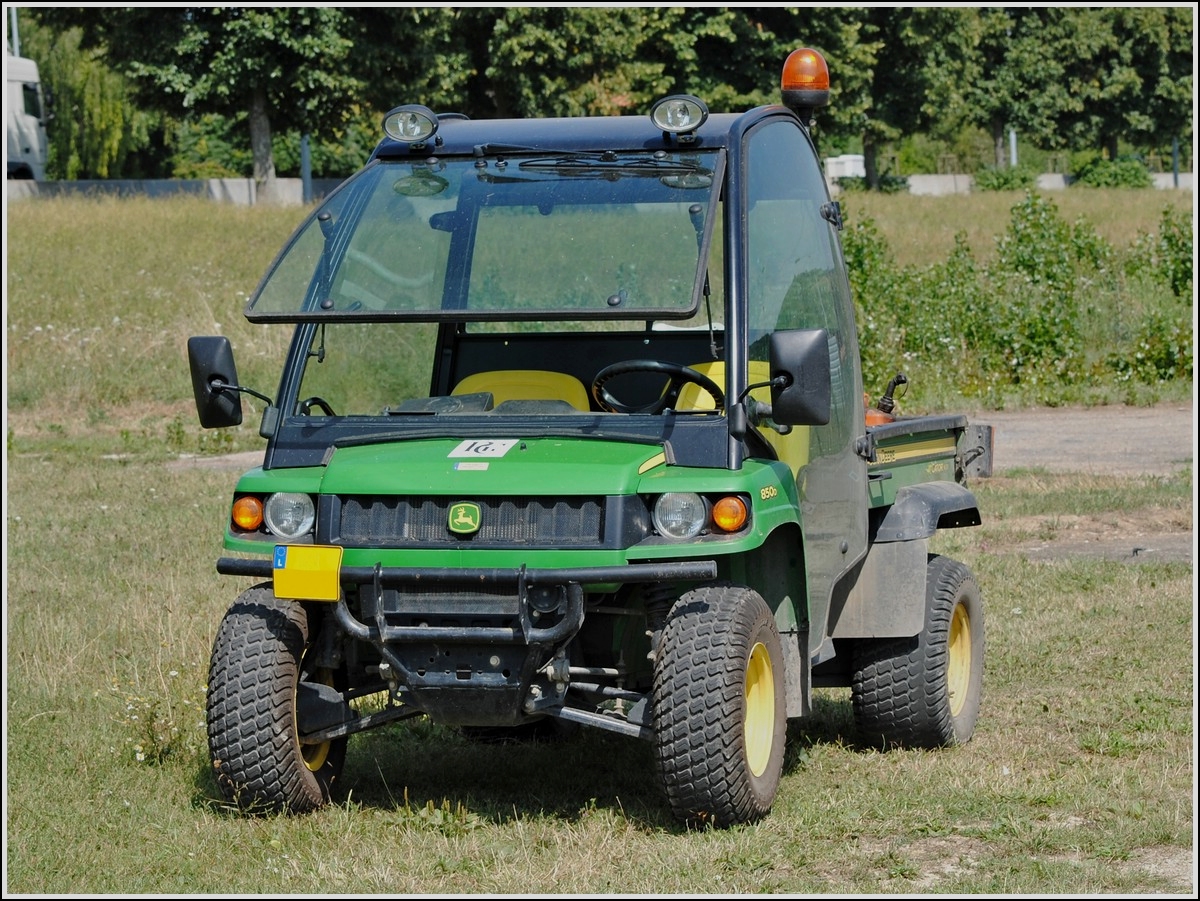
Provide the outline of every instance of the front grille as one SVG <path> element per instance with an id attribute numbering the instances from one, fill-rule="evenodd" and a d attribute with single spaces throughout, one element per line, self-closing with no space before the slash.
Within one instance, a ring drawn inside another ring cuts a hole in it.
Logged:
<path id="1" fill-rule="evenodd" d="M 480 507 L 480 528 L 470 535 L 454 534 L 448 527 L 450 507 L 467 499 L 459 497 L 346 496 L 333 499 L 335 507 L 330 518 L 333 533 L 329 539 L 345 545 L 398 547 L 439 545 L 581 547 L 602 547 L 604 537 L 604 499 L 592 497 L 549 498 L 475 497 L 468 499 Z"/>

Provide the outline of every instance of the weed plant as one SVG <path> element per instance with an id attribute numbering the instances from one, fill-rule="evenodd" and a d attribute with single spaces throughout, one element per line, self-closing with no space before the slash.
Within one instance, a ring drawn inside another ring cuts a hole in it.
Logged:
<path id="1" fill-rule="evenodd" d="M 996 237 L 993 257 L 978 259 L 963 232 L 956 234 L 953 250 L 943 263 L 898 266 L 878 225 L 869 217 L 850 217 L 843 241 L 858 310 L 865 385 L 880 386 L 899 370 L 925 389 L 917 404 L 951 406 L 965 399 L 981 407 L 1124 401 L 1133 403 L 1189 387 L 1193 374 L 1192 221 L 1170 205 L 1163 208 L 1155 231 L 1142 231 L 1127 248 L 1117 249 L 1083 217 L 1069 224 L 1050 198 L 1028 191 L 1011 209 L 1007 229 Z"/>

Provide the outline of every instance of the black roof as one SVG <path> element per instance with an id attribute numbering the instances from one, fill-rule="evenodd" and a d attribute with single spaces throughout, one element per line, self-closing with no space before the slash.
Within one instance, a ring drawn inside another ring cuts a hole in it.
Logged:
<path id="1" fill-rule="evenodd" d="M 732 135 L 741 132 L 751 120 L 771 115 L 793 115 L 783 106 L 765 106 L 742 113 L 711 114 L 696 132 L 694 141 L 684 143 L 675 137 L 668 137 L 652 123 L 648 115 L 596 117 L 472 120 L 455 116 L 439 117 L 439 127 L 435 138 L 417 149 L 411 149 L 409 145 L 386 138 L 378 145 L 374 155 L 380 157 L 396 157 L 471 154 L 479 146 L 498 145 L 487 149 L 490 156 L 500 151 L 501 146 L 513 153 L 527 149 L 534 152 L 619 150 L 636 151 L 708 149 L 728 146 Z"/>

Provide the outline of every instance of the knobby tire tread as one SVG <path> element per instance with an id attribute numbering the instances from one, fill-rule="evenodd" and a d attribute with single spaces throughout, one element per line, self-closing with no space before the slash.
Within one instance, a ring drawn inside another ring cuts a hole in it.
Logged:
<path id="1" fill-rule="evenodd" d="M 973 593 L 975 613 L 971 627 L 979 630 L 978 656 L 973 665 L 982 667 L 982 621 L 978 586 L 968 567 L 947 557 L 931 555 L 927 570 L 927 596 L 924 632 L 912 638 L 859 641 L 855 659 L 852 686 L 852 704 L 857 727 L 864 740 L 877 747 L 938 748 L 968 740 L 979 704 L 977 679 L 973 684 L 976 689 L 961 720 L 969 719 L 971 728 L 956 727 L 947 695 L 948 639 L 954 607 L 964 592 Z"/>
<path id="2" fill-rule="evenodd" d="M 245 809 L 302 812 L 324 805 L 329 799 L 330 775 L 313 774 L 305 764 L 294 736 L 295 694 L 301 658 L 307 641 L 307 618 L 300 604 L 276 599 L 268 586 L 249 589 L 227 612 L 219 628 L 210 665 L 207 711 L 209 745 L 215 775 L 225 798 Z M 344 754 L 344 740 L 330 754 Z M 332 769 L 340 769 L 340 758 Z"/>
<path id="3" fill-rule="evenodd" d="M 783 757 L 782 656 L 772 614 L 760 597 L 749 589 L 718 585 L 702 587 L 686 594 L 676 605 L 664 629 L 653 692 L 655 716 L 655 758 L 673 813 L 681 819 L 724 826 L 755 820 L 769 813 L 778 784 Z M 761 777 L 753 777 L 746 764 L 743 744 L 745 659 L 730 648 L 749 649 L 765 630 L 776 636 L 769 649 L 776 672 L 776 747 L 771 763 Z"/>

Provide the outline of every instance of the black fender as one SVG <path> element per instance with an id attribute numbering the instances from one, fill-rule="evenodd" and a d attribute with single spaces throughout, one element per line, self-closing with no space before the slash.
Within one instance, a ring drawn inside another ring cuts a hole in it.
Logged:
<path id="1" fill-rule="evenodd" d="M 873 544 L 928 538 L 939 528 L 954 528 L 981 525 L 981 520 L 975 495 L 961 484 L 948 481 L 938 481 L 903 487 L 897 491 L 895 502 L 883 514 L 875 527 L 871 540 Z"/>

